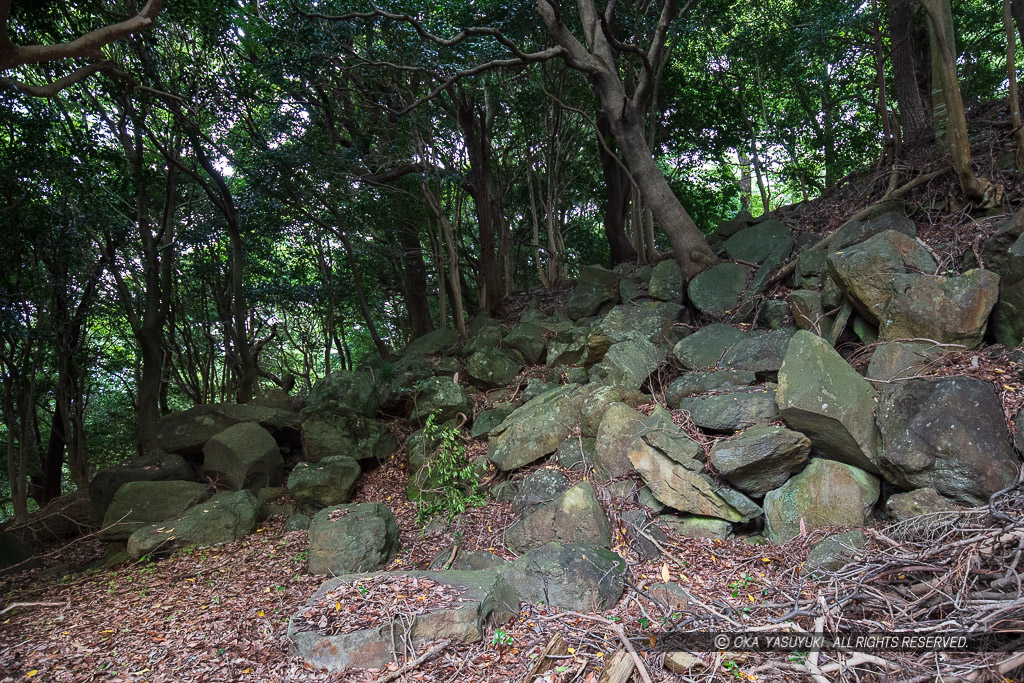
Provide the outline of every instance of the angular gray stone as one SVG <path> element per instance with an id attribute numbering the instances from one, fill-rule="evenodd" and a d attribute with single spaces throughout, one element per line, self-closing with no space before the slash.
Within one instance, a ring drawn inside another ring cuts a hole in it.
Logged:
<path id="1" fill-rule="evenodd" d="M 473 423 L 473 425 L 470 435 L 473 438 L 479 438 L 486 435 L 493 429 L 502 423 L 516 408 L 509 403 L 496 405 L 493 409 L 479 413 Z"/>
<path id="2" fill-rule="evenodd" d="M 290 619 L 287 634 L 296 656 L 309 667 L 333 673 L 354 669 L 381 669 L 390 662 L 415 655 L 406 651 L 406 643 L 421 651 L 430 643 L 445 639 L 457 643 L 474 643 L 483 639 L 489 618 L 501 621 L 511 615 L 503 605 L 503 584 L 498 572 L 494 571 L 410 571 L 375 574 L 356 574 L 339 576 L 326 581 L 306 603 L 306 611 L 318 605 L 363 600 L 358 588 L 358 581 L 380 576 L 397 578 L 403 581 L 425 579 L 461 590 L 460 600 L 451 607 L 430 610 L 417 614 L 414 619 L 383 619 L 379 626 L 335 635 L 325 635 L 310 627 L 310 618 L 301 612 Z"/>
<path id="3" fill-rule="evenodd" d="M 487 324 L 482 324 L 475 332 L 471 333 L 466 342 L 459 351 L 460 356 L 469 357 L 479 351 L 499 348 L 502 342 L 504 334 L 504 330 L 501 325 L 488 317 L 485 319 Z"/>
<path id="4" fill-rule="evenodd" d="M 512 502 L 513 511 L 521 517 L 531 514 L 541 507 L 549 503 L 571 487 L 568 477 L 556 469 L 543 468 L 524 477 Z"/>
<path id="5" fill-rule="evenodd" d="M 296 513 L 289 517 L 285 524 L 284 529 L 285 533 L 297 531 L 307 531 L 312 520 L 306 515 L 301 513 Z"/>
<path id="6" fill-rule="evenodd" d="M 315 408 L 329 403 L 336 412 L 347 412 L 369 417 L 375 417 L 382 402 L 381 385 L 376 382 L 372 371 L 362 371 L 352 372 L 344 370 L 334 370 L 328 375 L 315 383 L 310 392 L 308 406 Z"/>
<path id="7" fill-rule="evenodd" d="M 694 277 L 688 285 L 688 293 L 690 301 L 696 309 L 708 316 L 720 318 L 737 309 L 746 287 L 749 272 L 747 268 L 741 265 L 732 263 L 720 263 Z"/>
<path id="8" fill-rule="evenodd" d="M 357 460 L 372 459 L 383 461 L 398 449 L 398 441 L 385 422 L 351 414 L 342 414 L 332 413 L 328 410 L 322 413 L 312 412 L 317 409 L 307 409 L 303 411 L 302 428 L 303 456 L 306 461 L 317 462 L 326 457 L 341 455 L 351 457 Z"/>
<path id="9" fill-rule="evenodd" d="M 347 456 L 329 456 L 316 463 L 301 462 L 297 464 L 288 478 L 287 487 L 298 505 L 306 512 L 311 514 L 323 508 L 349 502 L 361 471 L 359 463 L 354 459 Z"/>
<path id="10" fill-rule="evenodd" d="M 192 507 L 175 519 L 166 520 L 160 524 L 142 527 L 134 532 L 128 539 L 127 550 L 129 557 L 134 559 L 157 552 L 170 553 L 178 549 L 190 546 L 208 546 L 232 541 L 252 533 L 256 526 L 258 510 L 256 498 L 247 490 L 218 493 L 208 500 Z"/>
<path id="11" fill-rule="evenodd" d="M 505 544 L 514 552 L 519 553 L 553 542 L 565 544 L 588 544 L 603 547 L 611 547 L 611 534 L 609 521 L 598 499 L 591 483 L 585 481 L 557 496 L 551 501 L 541 506 L 506 530 L 504 537 Z"/>
<path id="12" fill-rule="evenodd" d="M 728 347 L 748 337 L 750 333 L 727 324 L 715 323 L 701 328 L 693 334 L 686 337 L 677 343 L 673 351 L 673 356 L 684 368 L 692 370 L 709 368 L 715 366 L 722 357 Z"/>
<path id="13" fill-rule="evenodd" d="M 136 481 L 122 484 L 107 509 L 99 536 L 101 541 L 110 542 L 127 540 L 137 529 L 177 517 L 190 507 L 209 498 L 212 492 L 207 484 L 187 481 Z"/>
<path id="14" fill-rule="evenodd" d="M 609 609 L 617 603 L 623 592 L 626 563 L 620 556 L 607 549 L 590 545 L 564 545 L 550 543 L 523 555 L 501 573 L 512 596 L 520 602 L 542 603 L 563 610 L 588 612 Z"/>
<path id="15" fill-rule="evenodd" d="M 157 451 L 149 455 L 137 458 L 123 464 L 99 470 L 89 483 L 88 492 L 90 504 L 90 521 L 100 527 L 108 508 L 118 490 L 124 484 L 134 481 L 195 481 L 195 474 L 190 464 L 180 455 Z"/>
<path id="16" fill-rule="evenodd" d="M 665 442 L 651 444 L 652 439 L 641 436 L 631 441 L 627 453 L 629 459 L 657 499 L 666 505 L 682 512 L 687 512 L 702 516 L 719 518 L 731 522 L 744 522 L 761 515 L 761 509 L 747 497 L 718 483 L 702 472 L 703 466 L 695 457 L 700 448 L 694 442 L 689 452 L 665 448 Z"/>
<path id="17" fill-rule="evenodd" d="M 606 269 L 597 265 L 581 266 L 578 281 L 585 282 L 598 283 L 608 288 L 614 288 L 619 282 L 621 276 L 614 271 Z"/>
<path id="18" fill-rule="evenodd" d="M 887 480 L 907 489 L 932 487 L 944 497 L 966 506 L 985 505 L 992 493 L 1012 485 L 1016 480 L 1021 464 L 1010 445 L 1010 437 L 1006 428 L 1001 403 L 990 382 L 965 376 L 907 380 L 890 386 L 882 394 L 878 411 L 878 423 L 882 437 L 880 469 Z"/>
<path id="19" fill-rule="evenodd" d="M 188 458 L 201 458 L 203 447 L 209 439 L 233 425 L 248 422 L 256 422 L 273 434 L 298 429 L 298 418 L 291 412 L 258 406 L 223 403 L 196 406 L 187 410 L 169 414 L 161 419 L 158 425 L 157 439 L 161 449 L 170 453 L 177 453 Z"/>
<path id="20" fill-rule="evenodd" d="M 718 518 L 689 515 L 663 514 L 659 516 L 659 521 L 681 535 L 686 537 L 728 540 L 732 535 L 732 524 L 727 521 Z"/>
<path id="21" fill-rule="evenodd" d="M 796 290 L 791 292 L 789 300 L 793 317 L 797 327 L 803 330 L 809 330 L 823 337 L 828 337 L 832 328 L 832 320 L 825 315 L 821 292 L 810 290 Z"/>
<path id="22" fill-rule="evenodd" d="M 639 338 L 661 345 L 673 337 L 673 326 L 677 322 L 683 306 L 675 303 L 645 301 L 640 303 L 624 304 L 615 307 L 592 328 L 586 340 L 585 364 L 591 366 L 599 362 L 613 344 Z"/>
<path id="23" fill-rule="evenodd" d="M 449 546 L 438 552 L 429 565 L 429 569 L 433 571 L 474 571 L 499 570 L 511 563 L 507 560 L 490 552 L 482 551 L 467 551 L 455 546 Z"/>
<path id="24" fill-rule="evenodd" d="M 416 394 L 410 419 L 415 420 L 421 420 L 432 414 L 438 422 L 444 422 L 455 418 L 461 413 L 467 418 L 473 418 L 473 405 L 466 392 L 462 387 L 453 381 L 451 377 L 437 377 L 423 380 L 416 385 Z"/>
<path id="25" fill-rule="evenodd" d="M 543 355 L 546 346 L 545 331 L 541 326 L 531 322 L 526 322 L 519 325 L 505 336 L 504 341 L 505 345 L 520 352 L 528 364 L 535 365 L 539 363 Z"/>
<path id="26" fill-rule="evenodd" d="M 452 350 L 458 344 L 458 334 L 456 330 L 451 328 L 440 328 L 418 338 L 409 343 L 403 352 L 404 359 L 438 354 Z"/>
<path id="27" fill-rule="evenodd" d="M 885 306 L 891 295 L 890 283 L 895 276 L 911 272 L 932 274 L 936 267 L 935 261 L 924 247 L 914 239 L 896 231 L 887 231 L 878 234 L 862 243 L 830 254 L 827 260 L 830 275 L 849 298 L 858 312 L 875 325 L 882 319 Z"/>
<path id="28" fill-rule="evenodd" d="M 709 454 L 710 462 L 724 478 L 741 491 L 756 498 L 763 497 L 767 492 L 780 486 L 794 473 L 802 469 L 809 460 L 810 440 L 802 434 L 777 426 L 762 425 L 753 427 L 730 439 L 717 442 Z"/>
<path id="29" fill-rule="evenodd" d="M 879 495 L 880 485 L 878 478 L 858 468 L 836 461 L 814 457 L 803 471 L 790 479 L 781 487 L 767 493 L 764 503 L 767 536 L 773 543 L 783 543 L 801 534 L 801 520 L 806 531 L 828 526 L 859 527 L 865 524 Z"/>
<path id="30" fill-rule="evenodd" d="M 813 575 L 840 569 L 848 563 L 867 543 L 867 539 L 862 530 L 852 530 L 830 535 L 812 546 L 807 558 L 801 568 L 803 573 L 807 575 Z"/>
<path id="31" fill-rule="evenodd" d="M 956 507 L 932 488 L 923 488 L 905 493 L 895 494 L 889 497 L 885 505 L 885 511 L 888 518 L 895 522 L 906 521 L 923 515 L 955 511 Z"/>
<path id="32" fill-rule="evenodd" d="M 892 295 L 884 309 L 879 326 L 879 339 L 886 340 L 923 338 L 943 343 L 962 344 L 972 349 L 982 343 L 989 315 L 999 298 L 999 276 L 988 270 L 970 270 L 957 277 L 947 277 L 924 275 L 896 275 L 891 282 Z"/>
<path id="33" fill-rule="evenodd" d="M 634 469 L 627 456 L 627 447 L 636 437 L 644 434 L 651 428 L 670 428 L 677 431 L 669 419 L 666 424 L 660 413 L 649 417 L 623 403 L 617 402 L 611 404 L 605 412 L 597 431 L 593 456 L 593 462 L 596 476 L 606 479 L 614 479 L 628 474 Z"/>
<path id="34" fill-rule="evenodd" d="M 774 251 L 784 248 L 787 256 L 792 247 L 791 229 L 777 219 L 768 219 L 738 232 L 723 243 L 726 251 L 732 259 L 757 263 L 761 263 Z"/>
<path id="35" fill-rule="evenodd" d="M 563 365 L 573 365 L 580 362 L 585 356 L 585 343 L 588 336 L 588 328 L 571 326 L 566 329 L 557 331 L 554 337 L 549 340 L 547 347 L 546 364 L 550 366 Z"/>
<path id="36" fill-rule="evenodd" d="M 568 385 L 548 392 L 532 400 L 516 410 L 497 427 L 491 431 L 487 458 L 503 472 L 516 469 L 554 452 L 580 422 L 582 416 L 583 388 L 578 385 Z"/>
<path id="37" fill-rule="evenodd" d="M 894 205 L 891 210 L 887 210 L 873 218 L 860 221 L 848 221 L 838 228 L 835 232 L 830 245 L 832 250 L 841 250 L 853 245 L 861 243 L 885 231 L 894 231 L 910 237 L 916 237 L 916 225 L 904 215 L 904 207 L 900 205 Z M 887 208 L 882 205 L 877 205 L 880 210 Z"/>
<path id="38" fill-rule="evenodd" d="M 281 485 L 283 476 L 283 459 L 277 444 L 264 428 L 255 423 L 242 423 L 230 427 L 211 438 L 203 448 L 204 462 L 201 472 L 202 476 L 211 481 L 238 491 L 244 488 L 256 490 L 262 487 Z"/>
<path id="39" fill-rule="evenodd" d="M 586 465 L 594 462 L 596 449 L 596 439 L 592 437 L 571 437 L 562 442 L 557 451 L 557 463 L 563 468 L 569 470 L 584 469 Z"/>
<path id="40" fill-rule="evenodd" d="M 649 296 L 654 299 L 675 303 L 682 303 L 684 279 L 681 268 L 673 258 L 661 262 L 654 267 L 649 284 Z"/>
<path id="41" fill-rule="evenodd" d="M 792 338 L 779 374 L 777 401 L 781 417 L 790 428 L 810 437 L 813 455 L 854 465 L 877 473 L 878 435 L 873 416 L 878 393 L 822 338 L 808 331 L 798 331 Z"/>
<path id="42" fill-rule="evenodd" d="M 991 323 L 993 334 L 997 342 L 1012 347 L 1020 345 L 1024 337 L 1024 236 L 1020 236 L 1008 250 L 1002 265 L 997 271 L 1000 276 L 1000 289 L 998 302 L 993 310 Z"/>
<path id="43" fill-rule="evenodd" d="M 666 391 L 666 403 L 674 409 L 678 408 L 682 399 L 724 389 L 752 385 L 757 381 L 755 373 L 749 370 L 723 369 L 722 370 L 696 371 L 685 373 L 673 382 Z"/>
<path id="44" fill-rule="evenodd" d="M 868 366 L 866 375 L 869 380 L 877 381 L 876 386 L 884 387 L 886 383 L 899 378 L 906 378 L 923 373 L 931 362 L 941 354 L 941 350 L 930 344 L 922 342 L 887 342 L 878 345 L 872 355 Z"/>
<path id="45" fill-rule="evenodd" d="M 783 300 L 767 299 L 762 302 L 758 309 L 755 324 L 772 330 L 783 329 L 792 326 L 790 305 L 788 301 Z"/>
<path id="46" fill-rule="evenodd" d="M 591 382 L 619 385 L 634 389 L 639 389 L 652 372 L 656 371 L 666 355 L 646 339 L 636 338 L 613 344 L 604 355 L 602 361 L 589 369 Z"/>
<path id="47" fill-rule="evenodd" d="M 399 547 L 399 529 L 392 511 L 383 503 L 362 503 L 360 504 L 340 505 L 323 509 L 314 516 L 309 529 L 309 573 L 314 574 L 339 574 L 372 571 L 382 568 L 394 558 Z"/>
<path id="48" fill-rule="evenodd" d="M 720 394 L 693 397 L 682 399 L 679 403 L 679 409 L 687 411 L 695 424 L 701 428 L 716 431 L 734 431 L 746 429 L 779 418 L 777 403 L 776 388 L 769 386 L 763 387 L 745 387 L 729 389 Z"/>
<path id="49" fill-rule="evenodd" d="M 780 368 L 794 330 L 782 329 L 762 334 L 753 335 L 729 346 L 718 364 L 719 367 L 728 369 L 753 371 L 761 378 L 774 378 Z"/>
<path id="50" fill-rule="evenodd" d="M 515 361 L 497 348 L 491 348 L 478 351 L 470 356 L 466 363 L 467 373 L 471 379 L 486 387 L 505 386 L 512 383 L 516 378 L 522 368 L 521 364 Z"/>
<path id="51" fill-rule="evenodd" d="M 596 282 L 580 282 L 571 291 L 566 304 L 566 313 L 570 319 L 575 321 L 598 314 L 604 306 L 615 303 L 618 298 L 615 288 Z"/>

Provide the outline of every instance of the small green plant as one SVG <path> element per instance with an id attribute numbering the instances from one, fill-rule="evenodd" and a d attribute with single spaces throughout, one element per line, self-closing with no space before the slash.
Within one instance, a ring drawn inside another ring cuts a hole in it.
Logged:
<path id="1" fill-rule="evenodd" d="M 805 651 L 794 651 L 789 654 L 788 661 L 797 663 L 801 663 L 805 662 L 807 658 L 809 653 Z"/>
<path id="2" fill-rule="evenodd" d="M 491 641 L 492 646 L 502 647 L 511 645 L 514 641 L 514 637 L 505 629 L 496 629 Z"/>
<path id="3" fill-rule="evenodd" d="M 424 467 L 417 474 L 421 482 L 426 482 L 430 484 L 429 496 L 429 501 L 421 499 L 418 509 L 418 521 L 422 523 L 440 514 L 444 514 L 449 522 L 458 514 L 464 513 L 469 507 L 480 507 L 486 504 L 487 498 L 485 493 L 481 492 L 480 474 L 478 469 L 467 461 L 465 450 L 456 427 L 450 424 L 439 426 L 436 422 L 436 414 L 431 414 L 425 422 L 424 436 L 427 443 L 438 443 L 437 449 L 426 460 Z"/>
<path id="4" fill-rule="evenodd" d="M 309 555 L 308 551 L 303 551 L 296 553 L 293 557 L 293 561 L 300 563 L 305 563 L 308 559 Z"/>
<path id="5" fill-rule="evenodd" d="M 729 583 L 729 587 L 733 589 L 732 594 L 734 598 L 739 596 L 740 592 L 746 589 L 753 581 L 753 577 L 749 574 L 745 574 L 743 578 Z"/>
<path id="6" fill-rule="evenodd" d="M 727 671 L 731 673 L 736 679 L 742 679 L 742 673 L 739 666 L 735 661 L 730 659 L 723 662 L 723 668 Z"/>

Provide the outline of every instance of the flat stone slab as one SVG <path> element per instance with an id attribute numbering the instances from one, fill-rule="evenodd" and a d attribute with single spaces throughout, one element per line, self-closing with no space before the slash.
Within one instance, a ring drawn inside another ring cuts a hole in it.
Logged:
<path id="1" fill-rule="evenodd" d="M 500 595 L 501 575 L 496 571 L 479 570 L 475 571 L 415 571 L 341 575 L 326 581 L 298 612 L 290 618 L 287 634 L 293 653 L 304 662 L 317 669 L 336 672 L 352 668 L 380 668 L 405 653 L 405 643 L 415 646 L 444 638 L 459 643 L 477 642 L 482 640 L 488 617 L 509 615 Z M 383 595 L 387 595 L 389 608 L 381 619 L 365 619 L 363 605 Z M 431 609 L 439 601 L 442 607 Z"/>

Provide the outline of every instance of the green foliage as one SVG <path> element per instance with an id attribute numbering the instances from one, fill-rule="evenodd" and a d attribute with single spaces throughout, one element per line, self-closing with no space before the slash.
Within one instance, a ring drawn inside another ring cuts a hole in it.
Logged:
<path id="1" fill-rule="evenodd" d="M 484 506 L 487 502 L 487 494 L 481 491 L 480 472 L 476 466 L 468 462 L 458 430 L 454 425 L 436 425 L 436 417 L 433 413 L 427 419 L 424 426 L 425 443 L 439 443 L 438 447 L 427 457 L 423 470 L 426 475 L 425 480 L 431 482 L 431 500 L 419 502 L 417 513 L 419 523 L 443 514 L 449 523 L 457 514 L 465 512 L 467 508 Z"/>

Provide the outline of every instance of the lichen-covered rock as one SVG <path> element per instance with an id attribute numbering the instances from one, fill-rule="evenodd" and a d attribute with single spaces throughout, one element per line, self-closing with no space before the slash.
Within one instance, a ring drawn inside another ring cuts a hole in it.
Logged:
<path id="1" fill-rule="evenodd" d="M 566 306 L 566 313 L 570 319 L 575 321 L 595 315 L 606 305 L 614 304 L 618 297 L 615 288 L 598 282 L 580 282 L 571 290 Z"/>
<path id="2" fill-rule="evenodd" d="M 531 473 L 522 479 L 512 502 L 512 510 L 521 517 L 527 516 L 556 498 L 571 487 L 568 477 L 557 469 L 544 468 Z"/>
<path id="3" fill-rule="evenodd" d="M 398 449 L 398 441 L 385 422 L 352 414 L 318 413 L 307 410 L 303 412 L 302 430 L 303 456 L 306 461 L 317 462 L 326 457 L 337 456 L 347 456 L 357 460 L 372 459 L 383 461 Z"/>
<path id="4" fill-rule="evenodd" d="M 803 574 L 812 575 L 822 572 L 833 571 L 840 569 L 848 563 L 867 543 L 867 538 L 862 530 L 852 530 L 830 535 L 812 546 L 807 558 L 802 567 Z"/>
<path id="5" fill-rule="evenodd" d="M 336 506 L 320 510 L 312 520 L 309 530 L 309 573 L 314 574 L 339 574 L 370 571 L 380 569 L 393 559 L 399 547 L 399 529 L 392 511 L 383 503 L 363 503 Z"/>
<path id="6" fill-rule="evenodd" d="M 727 540 L 732 536 L 732 524 L 725 520 L 715 518 L 690 515 L 663 514 L 659 516 L 659 521 L 683 536 L 694 538 L 705 538 Z"/>
<path id="7" fill-rule="evenodd" d="M 536 509 L 507 530 L 504 537 L 506 545 L 515 552 L 519 553 L 552 542 L 567 544 L 580 543 L 606 547 L 611 545 L 610 524 L 590 482 L 583 482 L 558 495 L 552 500 Z"/>
<path id="8" fill-rule="evenodd" d="M 497 404 L 490 410 L 481 412 L 474 420 L 470 435 L 473 438 L 479 438 L 484 436 L 503 422 L 516 408 L 510 403 L 505 403 L 501 404 Z"/>
<path id="9" fill-rule="evenodd" d="M 783 486 L 768 493 L 764 502 L 767 535 L 774 543 L 783 543 L 799 535 L 802 528 L 808 531 L 826 526 L 859 527 L 865 524 L 879 495 L 880 483 L 877 477 L 853 466 L 822 458 L 814 458 L 801 473 L 789 479 Z"/>
<path id="10" fill-rule="evenodd" d="M 759 378 L 774 378 L 780 368 L 794 330 L 782 329 L 763 334 L 753 335 L 729 346 L 717 366 L 722 368 L 755 372 Z"/>
<path id="11" fill-rule="evenodd" d="M 347 456 L 330 456 L 316 463 L 301 462 L 296 465 L 288 479 L 287 487 L 298 505 L 305 511 L 311 514 L 319 509 L 349 502 L 356 483 L 361 473 L 361 468 L 356 460 Z"/>
<path id="12" fill-rule="evenodd" d="M 208 500 L 192 507 L 175 519 L 167 520 L 158 525 L 145 526 L 135 531 L 128 539 L 127 550 L 129 557 L 135 559 L 151 553 L 169 553 L 181 548 L 194 545 L 207 546 L 233 541 L 253 532 L 257 523 L 258 503 L 250 491 L 242 491 L 218 493 Z"/>
<path id="13" fill-rule="evenodd" d="M 107 542 L 127 540 L 137 529 L 176 517 L 193 505 L 204 501 L 213 493 L 207 484 L 187 481 L 135 481 L 126 483 L 119 488 L 106 512 L 99 535 L 100 540 Z"/>
<path id="14" fill-rule="evenodd" d="M 639 303 L 623 304 L 615 307 L 593 326 L 586 340 L 585 364 L 591 366 L 601 361 L 610 347 L 614 344 L 641 337 L 659 346 L 673 336 L 673 326 L 677 321 L 683 307 L 677 303 L 644 301 Z"/>
<path id="15" fill-rule="evenodd" d="M 789 299 L 792 313 L 796 326 L 802 330 L 808 330 L 827 338 L 830 334 L 832 329 L 832 320 L 825 316 L 822 293 L 814 290 L 796 290 L 790 293 Z"/>
<path id="16" fill-rule="evenodd" d="M 934 260 L 925 248 L 913 238 L 896 231 L 884 231 L 860 244 L 830 254 L 827 260 L 829 273 L 861 314 L 873 324 L 878 325 L 891 294 L 890 283 L 893 277 L 907 272 L 932 273 L 936 267 Z"/>
<path id="17" fill-rule="evenodd" d="M 642 338 L 636 338 L 613 344 L 608 350 L 601 361 L 590 369 L 591 382 L 620 385 L 637 390 L 653 371 L 657 370 L 664 357 L 664 353 L 647 340 Z"/>
<path id="18" fill-rule="evenodd" d="M 927 367 L 942 352 L 932 344 L 921 342 L 888 342 L 879 344 L 873 353 L 867 369 L 867 378 L 881 387 L 895 379 L 905 379 L 922 373 Z"/>
<path id="19" fill-rule="evenodd" d="M 780 486 L 794 473 L 803 468 L 809 459 L 810 440 L 803 434 L 777 426 L 760 425 L 751 428 L 736 437 L 716 443 L 709 454 L 710 462 L 724 478 L 741 491 L 756 498 L 763 497 L 767 492 Z"/>
<path id="20" fill-rule="evenodd" d="M 955 511 L 956 507 L 932 488 L 923 488 L 905 493 L 895 494 L 889 497 L 885 505 L 885 511 L 888 518 L 895 522 L 906 521 L 923 515 Z"/>
<path id="21" fill-rule="evenodd" d="M 724 246 L 729 256 L 733 259 L 757 263 L 762 263 L 772 252 L 785 251 L 783 257 L 787 256 L 792 247 L 791 229 L 778 219 L 769 219 L 751 226 L 738 232 L 724 242 Z"/>
<path id="22" fill-rule="evenodd" d="M 733 263 L 720 263 L 694 277 L 688 285 L 688 294 L 691 302 L 696 309 L 708 316 L 720 318 L 737 309 L 746 287 L 749 272 L 746 267 Z"/>
<path id="23" fill-rule="evenodd" d="M 541 326 L 531 322 L 523 322 L 505 336 L 504 342 L 506 346 L 519 352 L 528 364 L 535 365 L 539 363 L 543 355 L 546 346 L 545 331 Z"/>
<path id="24" fill-rule="evenodd" d="M 211 438 L 203 448 L 204 460 L 202 475 L 210 481 L 226 485 L 235 490 L 246 488 L 256 490 L 262 487 L 280 485 L 283 477 L 283 459 L 277 444 L 265 429 L 254 423 L 241 423 L 228 428 Z"/>
<path id="25" fill-rule="evenodd" d="M 649 296 L 654 299 L 669 302 L 678 303 L 682 302 L 684 280 L 681 268 L 673 258 L 661 262 L 654 267 L 649 283 Z"/>
<path id="26" fill-rule="evenodd" d="M 777 401 L 782 418 L 790 428 L 803 433 L 810 438 L 814 455 L 847 463 L 877 473 L 878 435 L 873 416 L 878 393 L 822 338 L 808 331 L 798 331 L 792 338 L 779 374 Z"/>
<path id="27" fill-rule="evenodd" d="M 568 545 L 550 543 L 520 556 L 514 563 L 501 572 L 512 596 L 520 602 L 542 603 L 562 610 L 591 612 L 611 608 L 621 597 L 624 587 L 625 562 L 620 556 L 605 548 L 582 544 Z"/>
<path id="28" fill-rule="evenodd" d="M 672 354 L 682 367 L 692 370 L 714 367 L 723 356 L 727 348 L 748 337 L 750 333 L 730 325 L 715 323 L 701 328 L 693 334 L 686 337 L 677 343 Z"/>
<path id="29" fill-rule="evenodd" d="M 298 429 L 298 420 L 294 413 L 255 405 L 222 403 L 197 406 L 184 411 L 175 412 L 163 417 L 158 424 L 157 439 L 161 449 L 170 453 L 177 453 L 191 459 L 201 459 L 203 446 L 215 435 L 236 424 L 254 422 L 265 428 L 271 435 L 276 437 Z"/>
<path id="30" fill-rule="evenodd" d="M 514 470 L 556 451 L 558 447 L 580 422 L 583 399 L 583 386 L 569 385 L 548 392 L 523 405 L 506 418 L 500 425 L 491 431 L 487 458 L 502 471 Z"/>
<path id="31" fill-rule="evenodd" d="M 648 426 L 656 423 L 658 417 L 650 418 L 625 404 L 617 402 L 610 405 L 605 412 L 597 431 L 593 459 L 595 474 L 603 478 L 610 479 L 628 474 L 633 468 L 626 454 L 627 448 L 633 439 L 647 430 Z"/>
<path id="32" fill-rule="evenodd" d="M 990 383 L 982 379 L 966 377 L 944 377 L 910 380 L 892 385 L 883 392 L 878 411 L 878 422 L 882 437 L 882 448 L 879 466 L 886 479 L 906 489 L 931 487 L 944 497 L 966 506 L 984 505 L 992 493 L 1014 484 L 1021 464 L 1011 447 L 1000 401 Z"/>
<path id="33" fill-rule="evenodd" d="M 466 368 L 468 376 L 481 385 L 489 387 L 498 386 L 504 386 L 512 383 L 522 369 L 522 365 L 512 359 L 497 348 L 488 348 L 473 353 L 466 362 Z"/>
<path id="34" fill-rule="evenodd" d="M 970 348 L 978 346 L 984 337 L 988 318 L 999 297 L 999 276 L 988 270 L 970 270 L 957 277 L 947 277 L 911 274 L 895 275 L 891 281 L 892 294 L 884 309 L 879 326 L 879 340 L 891 340 L 923 338 L 943 343 L 962 344 Z"/>
<path id="35" fill-rule="evenodd" d="M 100 525 L 113 498 L 122 485 L 134 481 L 195 481 L 196 477 L 191 465 L 182 456 L 159 451 L 155 451 L 149 455 L 134 459 L 126 463 L 99 470 L 89 483 L 88 492 L 90 504 L 90 519 L 93 524 Z"/>
<path id="36" fill-rule="evenodd" d="M 456 418 L 460 413 L 468 418 L 472 418 L 473 412 L 473 405 L 466 392 L 462 387 L 453 381 L 451 377 L 436 377 L 418 382 L 416 386 L 417 391 L 410 419 L 417 420 L 425 419 L 428 415 L 435 415 L 435 419 L 439 422 L 443 422 Z"/>
<path id="37" fill-rule="evenodd" d="M 667 404 L 673 408 L 678 408 L 682 399 L 707 393 L 718 390 L 751 385 L 757 381 L 755 373 L 749 370 L 721 369 L 708 371 L 694 371 L 683 374 L 670 385 L 665 394 Z"/>
<path id="38" fill-rule="evenodd" d="M 680 400 L 679 409 L 686 410 L 695 424 L 704 429 L 726 432 L 741 430 L 779 418 L 777 403 L 776 388 L 767 385 L 762 387 L 742 387 L 729 389 L 719 394 L 691 397 Z"/>
<path id="39" fill-rule="evenodd" d="M 1000 275 L 999 290 L 999 298 L 992 314 L 991 325 L 996 341 L 1010 347 L 1019 346 L 1024 338 L 1024 236 L 1020 236 L 1009 248 L 1002 265 L 996 272 Z"/>
<path id="40" fill-rule="evenodd" d="M 580 438 L 571 437 L 562 442 L 557 451 L 557 461 L 560 466 L 568 470 L 583 469 L 594 462 L 596 450 L 596 437 L 578 437 Z"/>
<path id="41" fill-rule="evenodd" d="M 375 417 L 384 398 L 382 391 L 385 385 L 377 381 L 372 372 L 366 370 L 354 372 L 336 369 L 313 385 L 307 404 L 313 408 L 323 407 L 329 404 L 334 412 L 352 413 L 368 417 Z"/>

